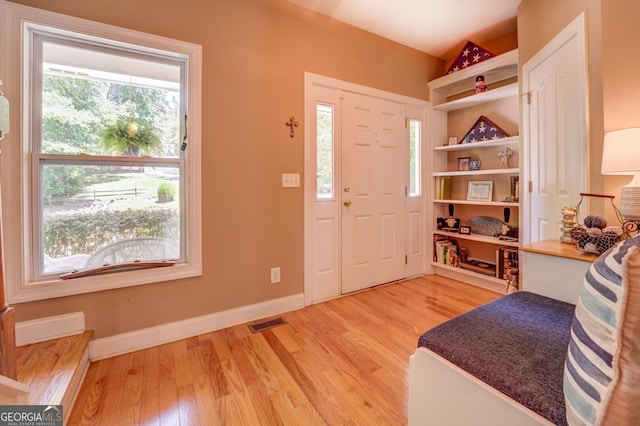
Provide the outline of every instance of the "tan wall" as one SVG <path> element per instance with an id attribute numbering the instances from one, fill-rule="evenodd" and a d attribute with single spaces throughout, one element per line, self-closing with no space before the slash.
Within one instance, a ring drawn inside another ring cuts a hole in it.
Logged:
<path id="1" fill-rule="evenodd" d="M 589 146 L 588 155 L 590 168 L 588 179 L 588 188 L 584 188 L 584 192 L 605 193 L 604 178 L 600 172 L 603 135 L 602 62 L 602 45 L 601 6 L 602 0 L 522 0 L 518 9 L 518 41 L 520 65 L 524 64 L 582 12 L 586 10 L 587 32 L 587 45 L 589 89 L 588 123 L 589 129 Z M 597 199 L 593 199 L 590 213 L 603 214 L 603 202 Z"/>
<path id="2" fill-rule="evenodd" d="M 427 82 L 443 73 L 443 61 L 298 7 L 282 0 L 228 0 L 180 2 L 163 0 L 69 2 L 64 0 L 16 0 L 17 3 L 199 44 L 203 46 L 203 148 L 202 152 L 203 242 L 204 273 L 203 277 L 16 305 L 17 322 L 70 312 L 85 311 L 88 328 L 94 329 L 98 338 L 301 293 L 303 289 L 303 189 L 281 189 L 281 173 L 303 173 L 303 82 L 303 75 L 306 71 L 427 100 Z M 513 32 L 493 40 L 485 34 L 482 46 L 499 54 L 517 47 L 517 34 Z M 301 123 L 294 139 L 289 138 L 284 122 L 293 114 Z M 282 283 L 269 285 L 269 267 L 281 266 Z"/>
<path id="3" fill-rule="evenodd" d="M 281 173 L 303 173 L 304 97 L 304 72 L 308 71 L 421 99 L 427 99 L 427 81 L 442 73 L 443 62 L 425 54 L 304 10 L 282 0 L 190 0 L 110 0 L 80 1 L 56 0 L 16 0 L 23 4 L 203 45 L 203 105 L 202 152 L 203 248 L 204 272 L 203 277 L 16 305 L 17 321 L 84 310 L 88 328 L 95 330 L 98 338 L 260 302 L 303 292 L 303 189 L 281 189 Z M 292 140 L 284 123 L 292 115 L 302 122 Z M 282 283 L 269 285 L 269 267 L 282 268 Z"/>
<path id="4" fill-rule="evenodd" d="M 636 0 L 608 0 L 602 2 L 603 54 L 603 90 L 604 112 L 604 130 L 609 131 L 623 128 L 640 126 L 640 87 L 637 70 L 640 69 L 640 58 L 635 53 L 637 43 L 640 39 L 640 27 L 638 23 L 640 16 L 640 3 Z M 620 188 L 625 185 L 631 180 L 631 176 L 606 176 L 605 181 L 605 192 L 616 196 L 619 202 Z M 613 217 L 613 209 L 607 209 L 607 217 Z M 640 159 L 640 153 L 629 153 L 635 155 Z"/>

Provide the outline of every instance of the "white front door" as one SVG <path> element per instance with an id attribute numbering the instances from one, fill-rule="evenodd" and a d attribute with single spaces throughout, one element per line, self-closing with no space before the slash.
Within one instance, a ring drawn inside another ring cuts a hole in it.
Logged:
<path id="1" fill-rule="evenodd" d="M 405 278 L 405 210 L 406 152 L 404 119 L 405 105 L 387 100 L 350 93 L 344 93 L 342 108 L 342 187 L 338 189 L 341 195 L 342 227 L 342 294 L 400 279 Z"/>
<path id="2" fill-rule="evenodd" d="M 524 120 L 525 137 L 524 142 L 528 160 L 524 165 L 525 175 L 530 183 L 530 192 L 525 202 L 523 244 L 560 237 L 561 211 L 563 207 L 576 204 L 580 200 L 579 192 L 587 192 L 587 180 L 588 166 L 586 156 L 587 141 L 586 106 L 586 93 L 587 89 L 584 23 L 579 17 L 523 66 Z"/>

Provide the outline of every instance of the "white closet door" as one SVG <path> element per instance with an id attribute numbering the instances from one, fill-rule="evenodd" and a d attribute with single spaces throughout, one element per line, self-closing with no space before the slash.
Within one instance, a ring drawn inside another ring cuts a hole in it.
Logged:
<path id="1" fill-rule="evenodd" d="M 588 161 L 586 157 L 588 138 L 586 114 L 587 92 L 584 17 L 580 16 L 523 66 L 523 113 L 524 145 L 526 154 L 524 168 L 530 191 L 525 193 L 522 243 L 526 244 L 550 238 L 559 238 L 560 232 L 562 207 L 578 203 L 580 192 L 587 192 Z"/>

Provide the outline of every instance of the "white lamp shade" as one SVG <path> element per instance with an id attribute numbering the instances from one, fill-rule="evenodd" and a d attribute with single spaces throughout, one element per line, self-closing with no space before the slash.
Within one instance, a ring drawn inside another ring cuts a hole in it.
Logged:
<path id="1" fill-rule="evenodd" d="M 622 216 L 625 221 L 631 220 L 635 221 L 640 219 L 640 127 L 636 127 L 607 132 L 604 139 L 603 155 L 601 172 L 604 174 L 633 175 L 633 179 L 625 186 L 621 188 L 620 207 L 620 211 Z"/>
<path id="2" fill-rule="evenodd" d="M 603 156 L 601 170 L 601 174 L 633 175 L 640 170 L 640 127 L 636 127 L 606 132 L 604 139 Z"/>

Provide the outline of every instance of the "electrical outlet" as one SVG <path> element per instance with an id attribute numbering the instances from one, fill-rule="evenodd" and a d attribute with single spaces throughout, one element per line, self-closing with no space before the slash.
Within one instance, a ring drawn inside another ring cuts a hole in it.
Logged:
<path id="1" fill-rule="evenodd" d="M 283 188 L 287 188 L 300 187 L 300 175 L 296 173 L 283 173 L 282 176 L 282 186 Z"/>
<path id="2" fill-rule="evenodd" d="M 280 267 L 273 267 L 275 268 L 271 268 L 270 272 L 271 280 L 270 279 L 271 284 L 275 284 L 280 282 L 281 278 L 281 276 Z"/>

